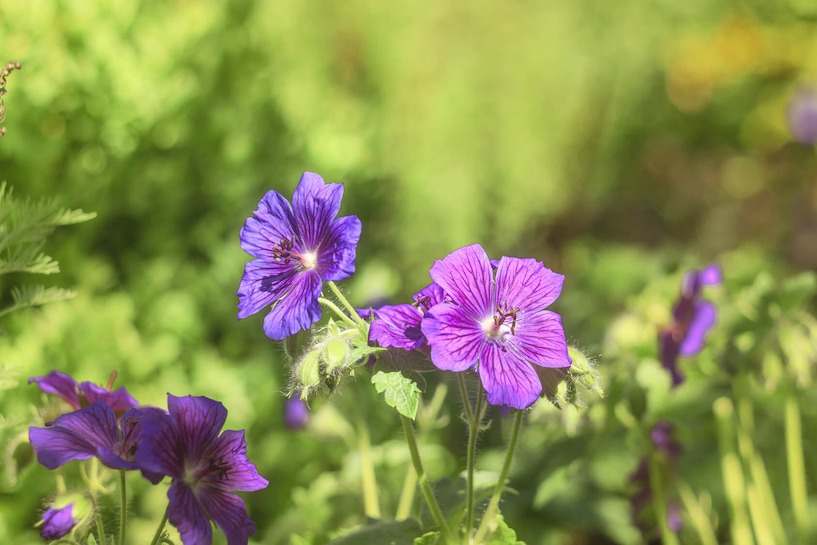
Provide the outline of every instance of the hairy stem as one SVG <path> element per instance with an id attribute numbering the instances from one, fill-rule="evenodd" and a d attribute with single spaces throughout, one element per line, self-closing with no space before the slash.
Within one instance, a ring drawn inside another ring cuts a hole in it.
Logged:
<path id="1" fill-rule="evenodd" d="M 356 310 L 348 301 L 333 281 L 326 282 L 327 283 L 337 299 L 347 310 L 351 319 L 355 321 L 358 327 L 360 327 L 362 331 L 366 331 L 368 327 L 368 323 L 360 317 Z"/>
<path id="2" fill-rule="evenodd" d="M 351 319 L 336 305 L 331 301 L 323 297 L 319 297 L 318 302 L 331 310 L 340 318 L 346 323 L 351 326 L 357 328 L 359 327 L 358 324 Z"/>
<path id="3" fill-rule="evenodd" d="M 126 477 L 125 470 L 120 470 L 120 515 L 120 522 L 119 545 L 126 545 L 127 504 Z"/>
<path id="4" fill-rule="evenodd" d="M 167 510 L 166 509 L 161 521 L 150 544 L 151 545 L 157 545 L 160 541 L 162 534 L 168 518 Z"/>
<path id="5" fill-rule="evenodd" d="M 469 423 L 469 435 L 466 459 L 467 478 L 466 501 L 466 523 L 465 527 L 466 535 L 466 543 L 470 542 L 474 519 L 474 479 L 476 448 L 477 439 L 480 431 L 483 409 L 484 391 L 480 383 L 477 394 L 476 407 L 474 411 L 470 411 L 470 402 L 467 396 L 467 390 L 463 402 L 469 408 L 468 413 L 470 414 Z"/>

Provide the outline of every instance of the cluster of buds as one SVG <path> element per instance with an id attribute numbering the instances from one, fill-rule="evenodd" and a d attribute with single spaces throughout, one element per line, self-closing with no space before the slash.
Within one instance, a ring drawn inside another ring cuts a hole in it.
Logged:
<path id="1" fill-rule="evenodd" d="M 3 98 L 7 92 L 6 86 L 8 77 L 14 70 L 18 70 L 22 68 L 21 62 L 9 61 L 0 72 L 0 123 L 5 122 L 5 110 L 3 102 Z M 0 127 L 0 137 L 4 136 L 6 132 L 5 127 Z"/>
<path id="2" fill-rule="evenodd" d="M 317 391 L 324 390 L 332 391 L 344 374 L 348 373 L 349 368 L 361 358 L 355 357 L 352 345 L 353 337 L 359 335 L 358 329 L 343 330 L 334 321 L 330 320 L 323 332 L 314 342 L 310 348 L 299 358 L 297 363 L 293 368 L 293 372 L 291 388 L 292 392 L 300 392 L 300 399 L 305 400 Z"/>

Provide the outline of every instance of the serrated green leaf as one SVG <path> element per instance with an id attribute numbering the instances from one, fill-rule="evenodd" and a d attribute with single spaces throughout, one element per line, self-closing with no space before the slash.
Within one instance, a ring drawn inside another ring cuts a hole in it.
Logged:
<path id="1" fill-rule="evenodd" d="M 501 514 L 496 517 L 498 525 L 496 529 L 488 538 L 486 542 L 487 545 L 525 545 L 524 542 L 517 540 L 516 532 L 508 526 Z"/>
<path id="2" fill-rule="evenodd" d="M 388 372 L 378 371 L 373 375 L 371 380 L 375 387 L 378 393 L 384 393 L 386 403 L 397 410 L 400 414 L 414 420 L 418 409 L 421 391 L 415 382 L 411 379 L 406 377 L 401 372 Z"/>
<path id="3" fill-rule="evenodd" d="M 40 286 L 17 288 L 12 288 L 12 297 L 13 303 L 10 307 L 0 310 L 0 316 L 25 308 L 35 306 L 39 306 L 48 303 L 70 299 L 77 295 L 74 291 L 55 287 L 47 288 Z"/>

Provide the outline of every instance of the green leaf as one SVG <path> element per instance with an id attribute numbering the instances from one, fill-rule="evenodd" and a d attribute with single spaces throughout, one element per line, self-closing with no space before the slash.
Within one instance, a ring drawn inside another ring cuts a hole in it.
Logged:
<path id="1" fill-rule="evenodd" d="M 0 316 L 25 308 L 35 306 L 39 306 L 48 303 L 70 299 L 76 296 L 74 291 L 55 287 L 47 288 L 40 286 L 17 288 L 12 288 L 12 296 L 13 304 L 6 308 L 0 310 Z"/>
<path id="2" fill-rule="evenodd" d="M 329 545 L 414 545 L 415 539 L 422 531 L 419 521 L 412 519 L 401 521 L 380 521 L 352 533 L 343 536 L 330 542 Z"/>
<path id="3" fill-rule="evenodd" d="M 516 532 L 508 526 L 501 514 L 496 517 L 498 525 L 496 529 L 488 538 L 486 542 L 487 545 L 525 545 L 524 542 L 517 540 Z"/>
<path id="4" fill-rule="evenodd" d="M 414 420 L 418 409 L 421 391 L 415 382 L 411 379 L 406 377 L 401 372 L 388 372 L 378 371 L 373 375 L 371 380 L 375 387 L 378 393 L 385 393 L 385 400 L 388 405 L 396 409 L 400 414 Z"/>
<path id="5" fill-rule="evenodd" d="M 440 542 L 441 536 L 439 532 L 429 532 L 419 537 L 414 540 L 413 545 L 440 545 L 441 541 Z"/>

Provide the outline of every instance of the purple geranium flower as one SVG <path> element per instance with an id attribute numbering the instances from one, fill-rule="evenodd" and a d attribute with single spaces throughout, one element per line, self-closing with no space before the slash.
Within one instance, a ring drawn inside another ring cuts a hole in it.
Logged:
<path id="1" fill-rule="evenodd" d="M 53 370 L 48 375 L 28 378 L 28 383 L 37 383 L 41 390 L 48 393 L 57 395 L 69 404 L 73 409 L 78 410 L 100 400 L 109 406 L 119 416 L 140 404 L 122 387 L 114 391 L 110 389 L 117 374 L 111 374 L 108 390 L 87 381 L 79 383 L 69 375 Z"/>
<path id="2" fill-rule="evenodd" d="M 369 336 L 369 342 L 376 341 L 380 347 L 389 348 L 399 348 L 410 350 L 419 348 L 426 343 L 426 339 L 421 330 L 421 322 L 425 313 L 436 304 L 443 302 L 445 298 L 445 293 L 441 287 L 432 283 L 413 296 L 414 304 L 389 305 L 381 307 L 373 311 L 375 318 L 371 325 Z"/>
<path id="3" fill-rule="evenodd" d="M 48 540 L 56 540 L 66 535 L 76 526 L 78 522 L 73 515 L 74 504 L 73 502 L 61 508 L 49 508 L 43 513 L 42 520 L 42 525 L 40 529 L 40 533 L 42 537 Z"/>
<path id="4" fill-rule="evenodd" d="M 699 271 L 690 271 L 684 276 L 680 297 L 673 309 L 673 323 L 659 332 L 659 347 L 662 364 L 671 373 L 673 386 L 679 385 L 685 379 L 678 368 L 677 362 L 678 356 L 694 356 L 702 350 L 706 335 L 716 322 L 717 312 L 715 304 L 701 298 L 703 285 L 717 285 L 722 283 L 722 271 L 718 265 L 711 265 Z"/>
<path id="5" fill-rule="evenodd" d="M 146 415 L 142 423 L 143 439 L 136 456 L 141 467 L 174 478 L 168 492 L 168 519 L 179 531 L 184 545 L 212 544 L 212 531 L 209 519 L 213 519 L 224 532 L 230 545 L 247 545 L 249 536 L 255 534 L 255 525 L 248 515 L 243 500 L 229 491 L 252 491 L 265 488 L 269 482 L 259 475 L 254 465 L 247 460 L 244 431 L 225 431 L 218 435 L 227 418 L 227 411 L 221 403 L 205 397 L 178 397 L 168 394 L 169 414 L 153 412 Z"/>
<path id="6" fill-rule="evenodd" d="M 440 369 L 458 372 L 476 367 L 491 404 L 523 409 L 531 405 L 542 393 L 542 384 L 533 367 L 565 368 L 571 364 L 560 316 L 544 309 L 556 300 L 561 290 L 565 278 L 532 259 L 502 257 L 494 273 L 485 250 L 476 244 L 455 251 L 434 265 L 430 272 L 433 281 L 442 288 L 450 300 L 431 307 L 422 320 L 421 329 L 431 347 L 431 361 Z"/>
<path id="7" fill-rule="evenodd" d="M 134 457 L 141 435 L 141 421 L 144 415 L 155 412 L 163 414 L 161 410 L 153 408 L 132 409 L 123 415 L 118 425 L 113 409 L 102 400 L 98 400 L 92 404 L 77 411 L 62 415 L 54 421 L 46 423 L 46 428 L 29 427 L 29 439 L 39 462 L 49 469 L 55 469 L 72 460 L 84 460 L 96 456 L 107 466 L 116 469 L 138 469 Z M 152 475 L 145 473 L 146 477 L 153 480 Z"/>
<path id="8" fill-rule="evenodd" d="M 343 191 L 343 184 L 326 184 L 318 174 L 304 172 L 294 192 L 291 204 L 277 191 L 269 191 L 260 202 L 254 216 L 247 219 L 240 233 L 241 248 L 257 259 L 247 263 L 237 294 L 239 298 L 238 318 L 242 319 L 273 305 L 263 323 L 266 335 L 275 340 L 281 340 L 300 330 L 308 328 L 322 316 L 318 301 L 323 281 L 337 281 L 348 277 L 355 272 L 356 246 L 360 238 L 361 224 L 356 215 L 335 218 L 340 208 Z"/>

